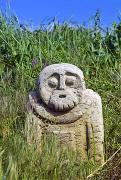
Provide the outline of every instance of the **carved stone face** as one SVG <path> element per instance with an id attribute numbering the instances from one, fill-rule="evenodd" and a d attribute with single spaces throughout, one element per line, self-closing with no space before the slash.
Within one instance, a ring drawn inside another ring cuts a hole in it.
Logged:
<path id="1" fill-rule="evenodd" d="M 81 70 L 75 66 L 70 64 L 54 64 L 45 68 L 40 74 L 38 81 L 38 88 L 39 94 L 42 100 L 47 106 L 49 108 L 53 110 L 53 111 L 60 112 L 68 111 L 72 109 L 76 106 L 77 106 L 80 101 L 82 92 L 85 88 L 84 79 L 83 74 Z"/>

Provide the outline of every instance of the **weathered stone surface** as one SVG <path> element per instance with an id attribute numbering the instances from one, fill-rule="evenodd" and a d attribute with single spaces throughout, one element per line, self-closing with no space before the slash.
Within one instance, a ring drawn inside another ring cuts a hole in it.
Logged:
<path id="1" fill-rule="evenodd" d="M 86 89 L 85 84 L 83 73 L 80 69 L 73 65 L 64 63 L 62 64 L 54 64 L 44 68 L 40 74 L 37 83 L 37 89 L 29 94 L 29 100 L 27 105 L 28 111 L 28 115 L 26 125 L 26 129 L 28 141 L 32 141 L 33 138 L 36 141 L 37 145 L 41 147 L 41 140 L 42 134 L 55 134 L 64 148 L 69 147 L 76 151 L 80 151 L 84 159 L 88 158 L 93 159 L 95 155 L 95 160 L 100 163 L 104 162 L 103 148 L 104 136 L 103 120 L 102 109 L 102 105 L 100 96 L 91 89 Z"/>

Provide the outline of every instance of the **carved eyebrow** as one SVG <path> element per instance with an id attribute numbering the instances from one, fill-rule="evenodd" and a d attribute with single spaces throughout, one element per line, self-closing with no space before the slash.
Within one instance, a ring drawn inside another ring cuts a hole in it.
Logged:
<path id="1" fill-rule="evenodd" d="M 59 76 L 59 74 L 57 73 L 53 73 L 53 75 L 52 73 L 50 77 L 54 77 L 58 78 Z"/>
<path id="2" fill-rule="evenodd" d="M 66 72 L 65 75 L 69 76 L 73 76 L 77 77 L 79 76 L 75 73 L 70 72 Z"/>

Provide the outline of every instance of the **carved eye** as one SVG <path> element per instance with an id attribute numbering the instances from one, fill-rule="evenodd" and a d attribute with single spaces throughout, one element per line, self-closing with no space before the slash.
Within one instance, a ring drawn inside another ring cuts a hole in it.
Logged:
<path id="1" fill-rule="evenodd" d="M 75 77 L 67 77 L 65 83 L 67 86 L 71 86 L 74 85 L 75 81 Z"/>
<path id="2" fill-rule="evenodd" d="M 58 83 L 58 80 L 54 77 L 48 80 L 48 85 L 52 88 L 53 88 L 57 87 Z"/>

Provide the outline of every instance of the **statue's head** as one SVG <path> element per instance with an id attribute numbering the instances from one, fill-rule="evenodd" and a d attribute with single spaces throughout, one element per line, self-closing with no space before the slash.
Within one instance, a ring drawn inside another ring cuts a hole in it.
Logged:
<path id="1" fill-rule="evenodd" d="M 58 112 L 62 112 L 67 111 L 72 109 L 80 103 L 82 91 L 85 90 L 85 86 L 83 72 L 77 67 L 71 64 L 68 64 L 64 63 L 62 64 L 55 64 L 48 66 L 42 70 L 39 76 L 37 89 L 38 88 L 39 95 L 41 99 L 46 106 L 54 111 Z"/>

